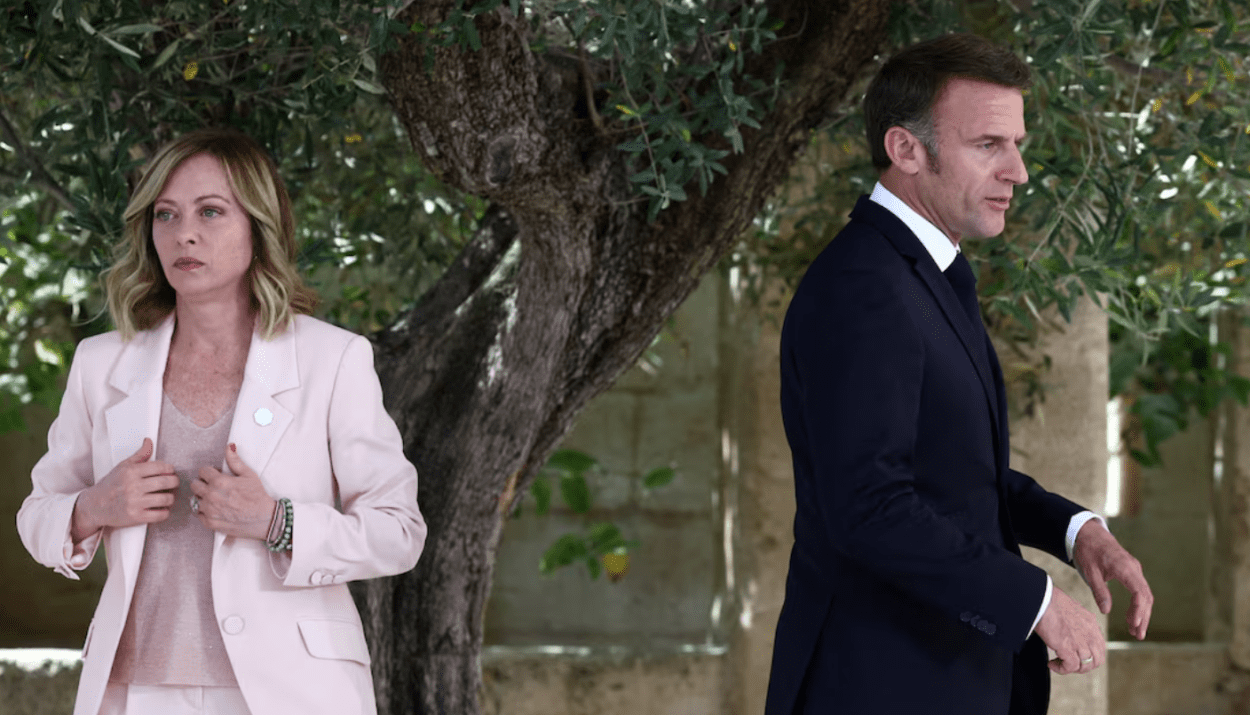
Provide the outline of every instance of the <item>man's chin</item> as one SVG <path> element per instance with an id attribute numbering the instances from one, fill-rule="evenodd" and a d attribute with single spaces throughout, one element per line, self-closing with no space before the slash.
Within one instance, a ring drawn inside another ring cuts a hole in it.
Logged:
<path id="1" fill-rule="evenodd" d="M 997 237 L 1003 233 L 1005 229 L 1005 221 L 996 227 L 992 225 L 985 225 L 978 227 L 976 231 L 963 235 L 963 240 L 977 240 Z"/>

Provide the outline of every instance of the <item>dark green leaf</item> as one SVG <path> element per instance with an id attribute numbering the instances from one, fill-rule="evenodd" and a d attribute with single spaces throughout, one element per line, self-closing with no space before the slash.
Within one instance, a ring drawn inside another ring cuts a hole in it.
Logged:
<path id="1" fill-rule="evenodd" d="M 544 553 L 540 559 L 539 566 L 540 572 L 546 575 L 550 575 L 557 569 L 568 565 L 579 559 L 585 558 L 588 554 L 584 540 L 580 535 L 570 533 L 559 537 Z"/>
<path id="2" fill-rule="evenodd" d="M 181 37 L 165 47 L 152 65 L 151 70 L 157 69 L 164 65 L 174 54 L 178 49 L 181 42 Z"/>
<path id="3" fill-rule="evenodd" d="M 573 449 L 562 449 L 553 453 L 546 464 L 547 468 L 563 471 L 569 473 L 579 474 L 597 466 L 597 460 L 589 455 Z"/>
<path id="4" fill-rule="evenodd" d="M 655 489 L 667 485 L 674 479 L 676 474 L 674 469 L 670 467 L 661 467 L 652 470 L 646 474 L 643 481 L 644 485 L 647 489 Z"/>
<path id="5" fill-rule="evenodd" d="M 622 546 L 626 543 L 619 529 L 615 524 L 604 522 L 593 525 L 590 530 L 590 550 L 596 554 L 609 553 Z"/>
<path id="6" fill-rule="evenodd" d="M 560 484 L 561 495 L 565 503 L 573 512 L 581 514 L 587 513 L 592 508 L 591 497 L 588 485 L 581 473 L 561 475 Z"/>
<path id="7" fill-rule="evenodd" d="M 552 496 L 552 488 L 550 482 L 545 478 L 539 475 L 531 484 L 530 490 L 536 501 L 536 511 L 539 516 L 546 515 L 549 510 Z"/>
<path id="8" fill-rule="evenodd" d="M 464 35 L 469 46 L 473 50 L 478 52 L 482 47 L 481 41 L 472 16 L 466 16 L 463 23 L 462 27 Z"/>

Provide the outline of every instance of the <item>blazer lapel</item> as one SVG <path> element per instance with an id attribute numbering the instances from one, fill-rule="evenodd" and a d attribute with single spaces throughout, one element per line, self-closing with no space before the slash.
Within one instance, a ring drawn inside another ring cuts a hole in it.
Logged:
<path id="1" fill-rule="evenodd" d="M 859 200 L 851 215 L 852 220 L 861 220 L 871 224 L 879 230 L 901 254 L 909 258 L 913 265 L 913 269 L 928 287 L 957 334 L 976 370 L 987 402 L 990 407 L 996 440 L 1000 440 L 998 400 L 986 351 L 982 346 L 950 282 L 938 268 L 932 257 L 920 241 L 901 219 L 864 195 Z"/>
<path id="2" fill-rule="evenodd" d="M 299 386 L 298 369 L 294 337 L 295 325 L 293 320 L 287 330 L 270 341 L 265 341 L 254 331 L 250 345 L 244 375 L 229 434 L 229 441 L 236 444 L 240 458 L 266 482 L 264 471 L 278 442 L 293 420 L 293 414 L 275 399 L 275 395 Z M 222 472 L 228 472 L 223 455 Z"/>
<path id="3" fill-rule="evenodd" d="M 111 464 L 116 465 L 132 455 L 139 449 L 145 437 L 151 438 L 155 450 L 158 436 L 164 370 L 174 326 L 172 315 L 156 328 L 140 332 L 126 344 L 109 376 L 109 384 L 127 396 L 104 411 L 111 452 Z M 120 553 L 114 556 L 115 562 L 120 565 L 127 584 L 127 594 L 132 591 L 137 574 L 147 529 L 145 525 L 137 525 L 116 530 L 117 547 Z"/>
<path id="4" fill-rule="evenodd" d="M 928 262 L 917 261 L 914 268 L 936 297 L 941 308 L 954 328 L 969 357 L 973 362 L 991 411 L 994 425 L 998 425 L 998 412 L 997 397 L 988 360 L 987 350 L 984 342 L 989 340 L 988 333 L 982 341 L 971 325 L 967 314 L 964 310 L 949 281 L 937 268 L 930 256 Z"/>

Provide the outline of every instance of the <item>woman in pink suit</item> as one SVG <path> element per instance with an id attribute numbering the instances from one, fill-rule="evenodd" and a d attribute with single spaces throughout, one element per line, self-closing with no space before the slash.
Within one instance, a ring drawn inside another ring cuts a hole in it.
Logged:
<path id="1" fill-rule="evenodd" d="M 73 580 L 105 542 L 109 574 L 86 640 L 75 715 L 211 713 L 229 715 L 376 713 L 367 643 L 346 582 L 404 572 L 416 565 L 427 529 L 417 505 L 417 472 L 404 456 L 399 431 L 385 411 L 368 340 L 307 316 L 317 299 L 296 273 L 293 219 L 286 190 L 272 161 L 256 142 L 231 130 L 200 130 L 176 140 L 153 157 L 128 206 L 122 249 L 106 280 L 108 308 L 118 330 L 83 341 L 75 353 L 59 414 L 49 432 L 49 450 L 32 471 L 33 490 L 17 516 L 22 541 L 37 560 Z"/>

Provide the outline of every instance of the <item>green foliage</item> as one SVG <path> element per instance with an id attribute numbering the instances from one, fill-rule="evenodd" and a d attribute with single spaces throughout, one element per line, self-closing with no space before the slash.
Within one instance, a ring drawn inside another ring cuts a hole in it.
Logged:
<path id="1" fill-rule="evenodd" d="M 604 79 L 590 91 L 588 106 L 597 130 L 604 136 L 622 140 L 616 147 L 629 154 L 640 169 L 629 178 L 648 202 L 648 219 L 653 222 L 662 209 L 688 198 L 687 189 L 694 182 L 705 196 L 716 175 L 728 173 L 720 159 L 744 151 L 742 128 L 760 129 L 759 119 L 773 106 L 784 67 L 778 64 L 768 82 L 744 72 L 747 54 L 757 54 L 774 39 L 782 23 L 768 16 L 765 4 L 749 1 L 714 3 L 661 0 L 622 3 L 618 0 L 564 0 L 527 3 L 511 0 L 506 4 L 513 16 L 528 19 L 537 49 L 554 48 L 573 52 Z M 431 28 L 416 22 L 408 30 L 426 39 L 426 68 L 432 69 L 435 49 L 454 47 L 466 52 L 482 50 L 476 18 L 500 9 L 504 0 L 481 0 L 469 6 L 459 0 L 443 22 Z M 604 116 L 599 107 L 611 108 Z"/>
<path id="2" fill-rule="evenodd" d="M 547 548 L 539 562 L 539 572 L 549 576 L 559 569 L 580 562 L 585 564 L 592 578 L 597 580 L 602 568 L 601 560 L 606 554 L 623 555 L 638 546 L 637 540 L 627 540 L 617 525 L 610 521 L 587 522 L 582 530 L 563 534 Z M 562 499 L 567 509 L 575 514 L 588 515 L 593 507 L 593 499 L 586 473 L 602 473 L 602 467 L 595 458 L 577 450 L 563 449 L 554 453 L 532 483 L 529 491 L 535 502 L 536 513 L 541 517 L 549 512 L 552 493 L 551 479 L 558 480 Z M 672 467 L 652 469 L 642 480 L 647 489 L 658 488 L 672 481 L 677 474 Z M 511 516 L 516 517 L 522 513 L 522 505 L 519 501 Z"/>
<path id="3" fill-rule="evenodd" d="M 782 67 L 767 82 L 744 72 L 746 55 L 758 52 L 775 38 L 781 23 L 769 17 L 762 2 L 694 3 L 671 0 L 623 3 L 616 0 L 575 0 L 556 3 L 548 14 L 526 7 L 535 33 L 543 42 L 572 47 L 586 64 L 594 64 L 608 79 L 595 88 L 593 118 L 600 133 L 623 140 L 616 147 L 630 154 L 641 169 L 629 178 L 649 200 L 649 221 L 674 202 L 685 201 L 692 181 L 705 196 L 716 175 L 728 172 L 720 160 L 743 149 L 743 127 L 759 129 L 759 118 L 773 106 Z M 611 108 L 604 117 L 599 115 L 594 105 Z"/>
<path id="4" fill-rule="evenodd" d="M 479 24 L 488 13 L 509 12 L 530 24 L 535 48 L 573 55 L 602 80 L 586 92 L 596 130 L 634 158 L 633 181 L 652 218 L 694 189 L 707 192 L 780 91 L 781 66 L 770 78 L 747 76 L 747 58 L 775 39 L 780 27 L 760 2 L 489 0 L 459 4 L 438 27 L 405 27 L 392 20 L 397 1 L 295 0 L 141 3 L 130 0 L 29 0 L 0 8 L 0 184 L 13 188 L 0 195 L 0 354 L 0 430 L 18 428 L 23 404 L 54 405 L 76 341 L 106 328 L 96 276 L 109 262 L 128 192 L 140 165 L 161 143 L 188 129 L 207 124 L 231 124 L 255 136 L 273 152 L 292 191 L 299 227 L 301 265 L 325 299 L 320 316 L 365 332 L 384 329 L 434 281 L 476 227 L 483 202 L 451 192 L 423 170 L 382 96 L 376 61 L 401 32 L 425 35 L 431 46 L 481 52 Z M 1136 457 L 1157 460 L 1157 443 L 1230 397 L 1245 401 L 1248 384 L 1215 359 L 1226 349 L 1204 338 L 1216 309 L 1244 305 L 1250 220 L 1250 101 L 1246 4 L 1216 0 L 1144 4 L 1131 0 L 1036 0 L 1022 10 L 1007 2 L 926 0 L 897 6 L 890 35 L 897 46 L 954 29 L 970 29 L 1014 47 L 1037 68 L 1025 109 L 1032 137 L 1024 151 L 1032 173 L 1003 236 L 968 246 L 980 268 L 981 298 L 995 333 L 1020 342 L 1034 341 L 1041 312 L 1054 305 L 1066 318 L 1081 295 L 1096 295 L 1113 320 L 1112 393 L 1132 395 L 1146 446 Z M 790 286 L 842 225 L 852 202 L 875 182 L 856 106 L 835 108 L 829 127 L 815 138 L 796 188 L 771 203 L 730 260 L 756 297 L 775 278 Z M 584 454 L 558 453 L 529 490 L 539 514 L 549 512 L 557 479 L 562 503 L 574 513 L 591 514 L 595 462 Z M 563 536 L 543 560 L 552 569 L 579 561 L 597 574 L 597 557 L 629 546 L 608 524 L 589 524 L 582 533 Z M 662 467 L 643 476 L 644 488 L 659 488 L 674 476 Z M 1041 366 L 1033 377 L 1028 398 L 1041 401 Z M 874 67 L 869 66 L 851 96 L 858 97 Z"/>
<path id="5" fill-rule="evenodd" d="M 653 489 L 661 487 L 671 482 L 675 477 L 676 473 L 674 469 L 670 467 L 662 467 L 650 471 L 643 479 L 644 486 L 648 489 Z"/>
<path id="6" fill-rule="evenodd" d="M 376 55 L 394 41 L 388 4 L 317 1 L 137 4 L 124 1 L 22 3 L 0 10 L 0 142 L 0 184 L 9 188 L 0 197 L 0 351 L 6 359 L 0 375 L 0 430 L 22 428 L 21 407 L 34 402 L 56 407 L 58 385 L 78 340 L 109 328 L 100 314 L 103 303 L 97 275 L 108 265 L 121 228 L 121 214 L 140 165 L 163 142 L 188 129 L 211 124 L 233 125 L 256 137 L 273 153 L 291 192 L 301 250 L 299 265 L 324 298 L 318 316 L 365 333 L 384 329 L 436 279 L 475 229 L 484 203 L 447 190 L 421 167 L 394 115 L 377 94 Z"/>
<path id="7" fill-rule="evenodd" d="M 1081 295 L 1088 295 L 1105 308 L 1112 323 L 1111 394 L 1155 395 L 1135 405 L 1146 447 L 1133 455 L 1145 463 L 1157 462 L 1157 443 L 1185 426 L 1186 414 L 1205 414 L 1222 400 L 1245 395 L 1244 381 L 1220 365 L 1196 362 L 1202 351 L 1174 351 L 1171 346 L 1206 343 L 1210 322 L 1219 309 L 1245 309 L 1250 183 L 1250 46 L 1246 42 L 1250 13 L 1245 3 L 1046 0 L 1020 8 L 1008 2 L 934 2 L 906 5 L 892 25 L 893 40 L 902 45 L 955 30 L 974 31 L 1013 48 L 1034 67 L 1034 84 L 1026 96 L 1026 122 L 1031 135 L 1023 150 L 1031 181 L 1017 190 L 1007 229 L 1000 237 L 964 243 L 980 273 L 979 292 L 989 325 L 998 337 L 1017 343 L 1036 343 L 1043 311 L 1052 306 L 1067 320 Z M 792 290 L 808 264 L 844 224 L 855 198 L 870 191 L 876 181 L 858 108 L 848 107 L 817 137 L 792 186 L 765 211 L 725 267 L 745 277 L 749 294 L 761 300 L 763 287 L 778 279 Z M 1044 363 L 1013 376 L 1025 387 L 1021 411 L 1032 412 L 1044 398 Z M 872 66 L 852 95 L 861 97 Z"/>
<path id="8" fill-rule="evenodd" d="M 1129 454 L 1145 467 L 1158 467 L 1162 462 L 1157 446 L 1167 438 L 1187 428 L 1194 415 L 1205 419 L 1225 401 L 1232 399 L 1246 407 L 1250 394 L 1250 380 L 1224 367 L 1233 350 L 1227 342 L 1213 342 L 1205 331 L 1201 337 L 1179 330 L 1167 333 L 1150 352 L 1145 364 L 1138 362 L 1139 352 L 1130 348 L 1117 351 L 1121 364 L 1112 363 L 1112 395 L 1125 394 L 1131 402 L 1129 413 L 1136 419 L 1123 430 L 1126 442 L 1131 445 L 1140 442 L 1145 449 L 1130 447 Z M 1205 328 L 1213 316 L 1209 315 L 1199 319 Z M 1113 325 L 1112 338 L 1125 331 Z"/>

